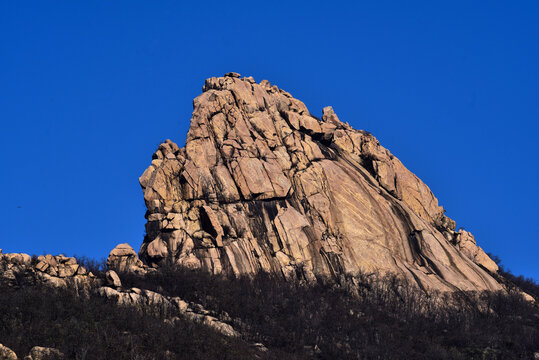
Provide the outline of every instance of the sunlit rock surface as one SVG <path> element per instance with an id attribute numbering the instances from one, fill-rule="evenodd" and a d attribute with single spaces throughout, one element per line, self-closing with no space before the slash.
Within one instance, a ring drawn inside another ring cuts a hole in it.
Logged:
<path id="1" fill-rule="evenodd" d="M 265 80 L 257 84 L 251 77 L 241 78 L 235 72 L 222 77 L 206 79 L 202 94 L 194 100 L 194 109 L 185 147 L 180 148 L 169 139 L 159 146 L 150 165 L 140 178 L 147 209 L 146 237 L 138 255 L 147 266 L 156 266 L 168 262 L 194 268 L 202 268 L 214 273 L 251 274 L 263 271 L 312 280 L 318 275 L 336 276 L 359 271 L 395 272 L 410 278 L 420 286 L 442 290 L 465 290 L 498 289 L 502 287 L 486 270 L 496 272 L 497 266 L 477 245 L 472 235 L 466 232 L 455 232 L 455 222 L 447 217 L 430 189 L 370 134 L 341 122 L 331 107 L 324 108 L 322 120 L 312 116 L 303 103 Z"/>

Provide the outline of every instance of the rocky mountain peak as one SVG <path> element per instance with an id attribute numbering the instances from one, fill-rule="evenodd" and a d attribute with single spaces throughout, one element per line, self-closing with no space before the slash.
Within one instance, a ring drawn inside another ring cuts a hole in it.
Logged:
<path id="1" fill-rule="evenodd" d="M 202 94 L 193 101 L 194 109 L 185 147 L 181 148 L 168 139 L 154 153 L 152 162 L 140 178 L 147 209 L 146 237 L 138 255 L 147 266 L 158 266 L 166 262 L 207 270 L 214 273 L 253 274 L 262 271 L 314 281 L 317 276 L 333 276 L 360 271 L 395 272 L 411 279 L 420 286 L 443 290 L 499 289 L 501 285 L 488 273 L 497 271 L 497 266 L 477 245 L 472 235 L 463 231 L 455 232 L 455 222 L 447 217 L 430 189 L 370 134 L 342 122 L 331 107 L 324 107 L 322 120 L 310 114 L 304 103 L 266 80 L 256 83 L 252 77 L 242 77 L 236 73 L 228 73 L 223 77 L 213 77 L 205 81 Z"/>

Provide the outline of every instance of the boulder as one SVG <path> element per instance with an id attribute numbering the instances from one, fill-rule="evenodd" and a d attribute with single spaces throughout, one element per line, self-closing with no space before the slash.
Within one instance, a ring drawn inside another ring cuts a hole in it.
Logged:
<path id="1" fill-rule="evenodd" d="M 116 246 L 109 254 L 107 261 L 107 268 L 115 270 L 119 272 L 145 272 L 144 266 L 142 262 L 139 258 L 137 254 L 131 246 L 127 243 L 123 243 Z"/>
<path id="2" fill-rule="evenodd" d="M 115 288 L 121 288 L 122 284 L 120 279 L 117 273 L 113 270 L 108 270 L 106 273 L 106 277 L 107 285 L 111 286 Z"/>
<path id="3" fill-rule="evenodd" d="M 29 354 L 23 360 L 57 360 L 64 359 L 64 354 L 57 349 L 45 347 L 36 346 L 31 349 Z"/>
<path id="4" fill-rule="evenodd" d="M 3 360 L 17 360 L 18 358 L 14 351 L 13 351 L 9 348 L 1 344 L 0 345 L 0 359 Z"/>

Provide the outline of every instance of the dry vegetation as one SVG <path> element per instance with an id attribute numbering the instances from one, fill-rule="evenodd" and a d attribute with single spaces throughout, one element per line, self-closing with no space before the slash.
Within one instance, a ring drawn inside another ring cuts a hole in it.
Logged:
<path id="1" fill-rule="evenodd" d="M 357 278 L 343 278 L 337 283 L 322 279 L 315 285 L 287 282 L 264 275 L 255 277 L 234 279 L 212 276 L 203 272 L 174 268 L 164 268 L 160 271 L 143 277 L 130 274 L 121 274 L 124 286 L 149 289 L 195 302 L 228 318 L 230 323 L 244 335 L 242 339 L 227 338 L 205 327 L 185 320 L 172 324 L 163 320 L 171 315 L 164 309 L 137 309 L 117 306 L 96 295 L 80 296 L 72 290 L 20 285 L 17 289 L 0 285 L 0 340 L 19 354 L 25 354 L 34 345 L 56 347 L 72 359 L 387 359 L 528 359 L 539 349 L 539 311 L 537 306 L 523 300 L 515 289 L 507 293 L 456 293 L 452 295 L 427 294 L 396 277 L 360 274 Z M 263 343 L 269 350 L 264 352 L 254 349 L 252 343 Z M 526 285 L 537 292 L 538 285 L 531 281 Z"/>
<path id="2" fill-rule="evenodd" d="M 124 282 L 132 286 L 142 287 L 201 303 L 205 308 L 229 313 L 235 327 L 246 334 L 245 339 L 252 342 L 262 342 L 271 349 L 277 349 L 297 357 L 329 359 L 523 359 L 533 356 L 533 352 L 539 350 L 539 312 L 536 306 L 525 301 L 515 288 L 507 294 L 496 292 L 440 294 L 426 294 L 412 285 L 394 276 L 360 275 L 355 278 L 341 279 L 340 284 L 322 279 L 315 285 L 286 282 L 262 274 L 254 278 L 227 279 L 189 270 L 170 268 L 144 278 L 123 274 Z"/>

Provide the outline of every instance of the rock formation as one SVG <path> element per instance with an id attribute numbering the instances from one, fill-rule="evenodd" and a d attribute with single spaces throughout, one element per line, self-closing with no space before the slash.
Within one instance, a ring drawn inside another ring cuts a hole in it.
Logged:
<path id="1" fill-rule="evenodd" d="M 95 280 L 95 276 L 85 268 L 77 263 L 76 258 L 59 255 L 55 256 L 47 254 L 32 258 L 28 254 L 18 253 L 3 254 L 0 248 L 0 280 L 8 283 L 12 285 L 17 286 L 19 282 L 47 284 L 55 286 L 80 285 L 83 286 Z"/>
<path id="2" fill-rule="evenodd" d="M 64 354 L 58 350 L 54 348 L 50 348 L 44 347 L 36 346 L 31 349 L 29 354 L 23 360 L 55 360 L 64 359 Z"/>
<path id="3" fill-rule="evenodd" d="M 252 77 L 241 78 L 234 72 L 222 77 L 206 79 L 202 94 L 194 100 L 194 109 L 185 147 L 180 148 L 170 139 L 161 144 L 153 156 L 153 161 L 140 178 L 147 210 L 146 236 L 138 254 L 147 265 L 154 266 L 167 262 L 195 268 L 202 268 L 214 273 L 251 274 L 262 271 L 313 280 L 320 275 L 330 276 L 361 271 L 396 272 L 414 280 L 419 286 L 442 290 L 500 289 L 500 284 L 488 273 L 497 271 L 497 266 L 476 244 L 470 233 L 455 231 L 455 222 L 447 217 L 431 190 L 368 132 L 353 129 L 346 123 L 341 122 L 331 107 L 324 108 L 322 120 L 311 115 L 303 103 L 265 80 L 257 84 Z"/>
<path id="4" fill-rule="evenodd" d="M 104 279 L 99 278 L 77 263 L 76 258 L 59 255 L 42 255 L 35 257 L 20 253 L 3 254 L 0 249 L 0 283 L 6 284 L 11 287 L 16 287 L 32 285 L 44 285 L 56 287 L 69 287 L 80 290 L 79 295 L 86 296 L 86 290 L 91 289 L 100 295 L 119 304 L 137 307 L 143 306 L 164 305 L 186 319 L 203 324 L 227 336 L 237 337 L 239 333 L 233 329 L 229 322 L 228 316 L 208 311 L 202 305 L 191 302 L 187 302 L 177 297 L 169 297 L 146 289 L 130 288 L 123 288 L 119 275 L 112 269 L 116 269 L 121 272 L 131 272 L 139 275 L 143 275 L 155 270 L 143 265 L 134 251 L 128 244 L 120 244 L 109 253 L 108 264 L 109 270 L 104 273 Z M 53 349 L 34 347 L 29 355 L 24 359 L 36 360 L 41 359 L 56 358 Z M 5 357 L 9 359 L 10 349 L 0 344 L 0 360 Z M 179 317 L 172 317 L 169 321 L 175 322 Z"/>
<path id="5" fill-rule="evenodd" d="M 16 360 L 18 359 L 16 354 L 9 348 L 1 344 L 0 345 L 0 359 L 5 360 Z"/>
<path id="6" fill-rule="evenodd" d="M 57 349 L 37 346 L 36 346 L 31 349 L 29 354 L 23 358 L 26 360 L 60 360 L 65 358 L 64 354 Z M 14 351 L 5 346 L 0 343 L 0 360 L 17 360 L 18 358 Z"/>
<path id="7" fill-rule="evenodd" d="M 226 336 L 233 337 L 237 337 L 241 334 L 235 330 L 228 322 L 232 321 L 227 314 L 219 314 L 206 310 L 202 305 L 186 301 L 178 297 L 169 297 L 150 290 L 137 288 L 121 289 L 119 285 L 116 289 L 105 286 L 99 288 L 98 293 L 102 296 L 119 304 L 125 306 L 134 306 L 138 308 L 145 305 L 150 307 L 156 305 L 162 305 L 167 308 L 176 312 L 185 319 L 205 325 Z M 173 323 L 181 318 L 175 316 L 165 320 Z"/>
<path id="8" fill-rule="evenodd" d="M 119 272 L 131 272 L 139 274 L 144 274 L 150 269 L 142 263 L 137 254 L 131 246 L 127 243 L 123 243 L 118 245 L 110 252 L 106 263 L 108 268 L 115 270 Z"/>

